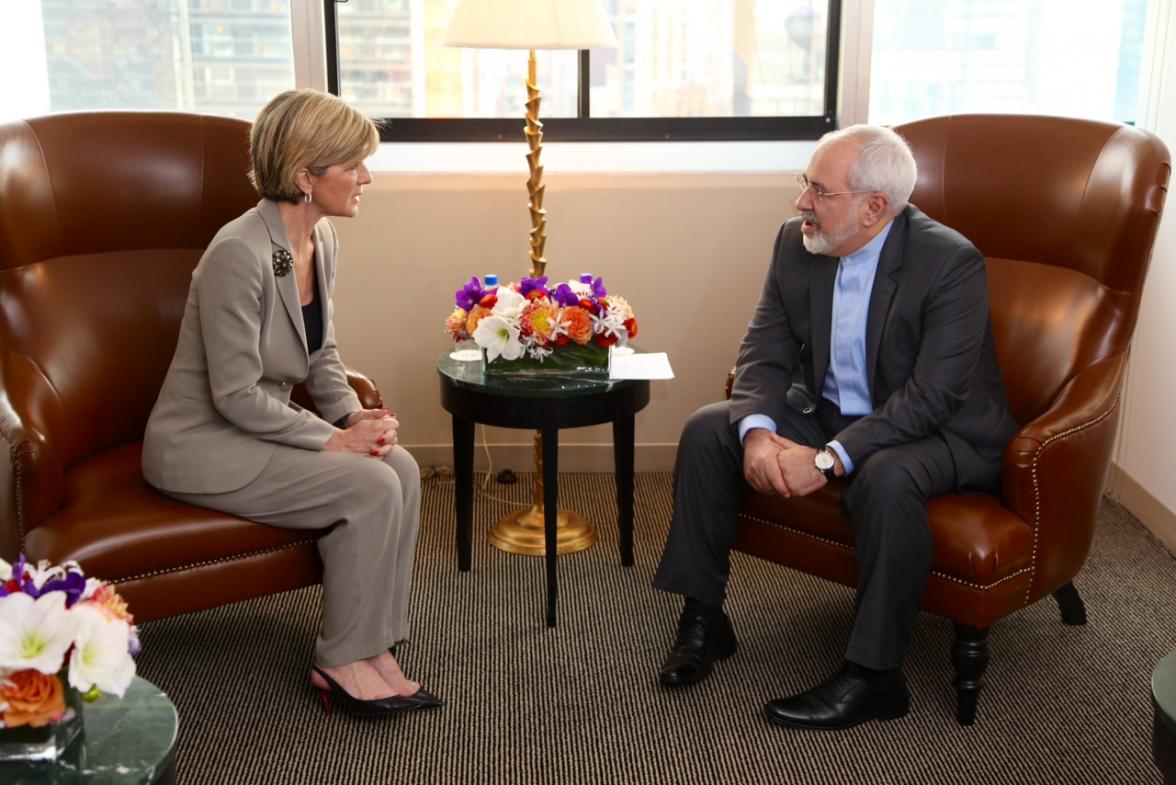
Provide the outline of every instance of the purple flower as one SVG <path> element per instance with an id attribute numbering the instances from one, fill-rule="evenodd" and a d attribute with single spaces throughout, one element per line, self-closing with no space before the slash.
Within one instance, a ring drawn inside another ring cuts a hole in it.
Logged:
<path id="1" fill-rule="evenodd" d="M 578 305 L 579 298 L 567 283 L 562 283 L 554 290 L 553 297 L 557 304 L 564 307 Z"/>
<path id="2" fill-rule="evenodd" d="M 607 291 L 605 288 L 601 277 L 597 276 L 592 282 L 592 290 L 593 296 L 597 299 L 602 298 L 607 296 Z"/>
<path id="3" fill-rule="evenodd" d="M 456 305 L 466 311 L 470 311 L 485 296 L 486 292 L 483 288 L 481 283 L 477 277 L 471 277 L 470 282 L 465 285 L 455 293 L 455 299 Z"/>
<path id="4" fill-rule="evenodd" d="M 525 277 L 521 279 L 520 284 L 519 292 L 525 299 L 531 291 L 538 290 L 544 295 L 548 294 L 546 287 L 548 280 L 548 276 L 544 275 L 537 278 L 533 278 Z"/>
<path id="5" fill-rule="evenodd" d="M 65 608 L 72 607 L 81 597 L 85 589 L 86 581 L 82 574 L 74 571 L 69 571 L 64 578 L 48 581 L 41 587 L 41 595 L 53 591 L 63 591 L 66 595 Z"/>
<path id="6" fill-rule="evenodd" d="M 17 591 L 27 594 L 35 598 L 39 597 L 40 593 L 35 586 L 30 575 L 27 572 L 27 559 L 23 552 L 18 555 L 18 559 L 12 566 L 12 581 L 17 584 Z"/>

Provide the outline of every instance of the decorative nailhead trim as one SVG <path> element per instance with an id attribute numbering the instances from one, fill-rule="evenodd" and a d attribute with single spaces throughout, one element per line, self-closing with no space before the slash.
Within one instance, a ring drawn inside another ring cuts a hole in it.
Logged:
<path id="1" fill-rule="evenodd" d="M 17 444 L 8 427 L 4 427 L 4 423 L 0 422 L 0 433 L 9 445 L 10 460 L 14 470 L 14 498 L 15 514 L 18 537 L 18 549 L 23 552 L 24 546 L 24 532 L 23 463 L 20 459 Z"/>
<path id="2" fill-rule="evenodd" d="M 1033 570 L 1033 574 L 1027 587 L 1025 597 L 1025 604 L 1029 605 L 1029 599 L 1037 574 L 1037 566 L 1040 520 L 1041 516 L 1041 499 L 1038 466 L 1045 450 L 1056 441 L 1099 424 L 1113 414 L 1118 408 L 1122 396 L 1118 393 L 1110 408 L 1100 415 L 1093 419 L 1055 435 L 1043 442 L 1034 454 L 1031 471 L 1034 499 L 1033 544 L 1031 559 L 1031 566 Z"/>
<path id="3" fill-rule="evenodd" d="M 932 574 L 955 583 L 979 590 L 987 590 L 1032 571 L 1032 567 L 1025 567 L 1006 576 L 988 584 L 979 584 L 958 578 L 939 571 L 932 571 Z"/>
<path id="4" fill-rule="evenodd" d="M 785 525 L 775 521 L 771 521 L 742 513 L 739 517 L 778 528 L 852 552 L 853 548 L 842 543 Z M 961 585 L 980 590 L 986 590 L 999 585 L 1031 571 L 1033 567 L 1026 567 L 988 584 L 977 584 L 942 572 L 934 569 L 930 574 Z"/>
<path id="5" fill-rule="evenodd" d="M 318 538 L 309 538 L 279 546 L 257 550 L 233 556 L 191 563 L 179 566 L 125 577 L 114 580 L 113 583 L 117 585 L 130 582 L 212 565 L 237 561 L 267 554 L 278 552 L 306 544 L 315 542 Z"/>

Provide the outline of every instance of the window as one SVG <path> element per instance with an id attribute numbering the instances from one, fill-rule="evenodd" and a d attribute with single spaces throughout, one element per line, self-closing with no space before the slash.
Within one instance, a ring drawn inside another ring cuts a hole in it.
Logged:
<path id="1" fill-rule="evenodd" d="M 17 3 L 15 29 L 22 31 L 8 40 L 20 50 L 7 54 L 23 66 L 3 84 L 6 99 L 0 107 L 0 120 L 66 111 L 104 109 L 182 110 L 234 116 L 252 120 L 263 104 L 277 92 L 295 87 L 289 0 L 42 0 Z M 11 20 L 10 8 L 5 7 L 6 22 Z"/>
<path id="2" fill-rule="evenodd" d="M 875 0 L 874 30 L 869 113 L 870 122 L 894 124 L 929 116 L 966 112 L 1040 113 L 1134 122 L 1138 111 L 1139 70 L 1148 0 Z"/>
<path id="3" fill-rule="evenodd" d="M 614 50 L 537 51 L 537 71 L 542 98 L 541 119 L 563 139 L 699 139 L 814 138 L 832 127 L 835 112 L 836 50 L 840 0 L 603 0 L 619 42 Z M 455 49 L 442 46 L 446 25 L 458 0 L 326 0 L 329 81 L 332 90 L 371 116 L 391 119 L 384 138 L 397 140 L 518 139 L 525 106 L 526 51 Z"/>

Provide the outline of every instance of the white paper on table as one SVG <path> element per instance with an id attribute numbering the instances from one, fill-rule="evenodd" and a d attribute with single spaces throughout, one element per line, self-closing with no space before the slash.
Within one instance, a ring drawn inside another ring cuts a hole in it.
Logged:
<path id="1" fill-rule="evenodd" d="M 613 380 L 660 380 L 673 379 L 674 375 L 668 359 L 668 355 L 664 352 L 654 353 L 640 353 L 622 354 L 614 351 L 610 357 L 609 378 Z"/>

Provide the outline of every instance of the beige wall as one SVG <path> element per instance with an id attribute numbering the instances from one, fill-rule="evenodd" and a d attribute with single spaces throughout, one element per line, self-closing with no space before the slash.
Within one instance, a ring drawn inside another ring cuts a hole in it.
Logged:
<path id="1" fill-rule="evenodd" d="M 1172 480 L 1176 459 L 1176 418 L 1172 413 L 1173 390 L 1176 386 L 1176 365 L 1172 348 L 1176 327 L 1176 310 L 1171 305 L 1176 286 L 1176 181 L 1169 185 L 1167 203 L 1157 237 L 1133 343 L 1132 356 L 1124 395 L 1120 439 L 1110 490 L 1176 553 L 1176 484 Z M 1152 80 L 1141 125 L 1165 140 L 1170 152 L 1176 152 L 1176 4 L 1167 2 L 1152 11 L 1162 17 L 1159 21 L 1161 34 L 1150 56 Z"/>
<path id="2" fill-rule="evenodd" d="M 779 223 L 791 215 L 796 189 L 790 176 L 781 174 L 661 175 L 551 174 L 547 175 L 548 273 L 563 280 L 587 271 L 603 276 L 607 286 L 631 301 L 641 326 L 637 344 L 650 351 L 667 351 L 677 378 L 653 384 L 651 404 L 637 417 L 638 470 L 669 470 L 682 423 L 696 407 L 718 399 L 758 294 Z M 505 281 L 516 280 L 527 271 L 528 218 L 524 177 L 513 175 L 378 175 L 365 194 L 359 218 L 335 221 L 341 237 L 342 258 L 334 301 L 337 336 L 345 362 L 371 375 L 402 422 L 402 440 L 422 465 L 452 464 L 450 419 L 439 404 L 435 359 L 451 345 L 442 328 L 456 289 L 472 275 L 495 272 Z M 611 431 L 603 426 L 561 432 L 561 470 L 611 470 Z M 486 428 L 485 436 L 495 468 L 532 469 L 531 432 Z M 485 467 L 485 453 L 479 449 L 478 468 Z"/>

